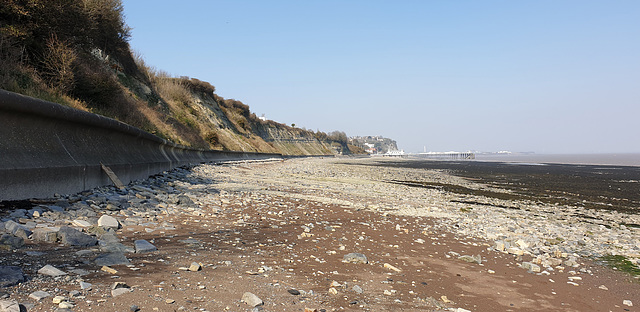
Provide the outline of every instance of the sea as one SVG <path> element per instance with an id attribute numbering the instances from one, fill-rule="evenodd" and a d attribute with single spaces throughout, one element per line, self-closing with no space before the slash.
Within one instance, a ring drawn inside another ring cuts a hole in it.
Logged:
<path id="1" fill-rule="evenodd" d="M 535 154 L 478 154 L 475 160 L 432 160 L 421 158 L 410 158 L 403 160 L 387 160 L 376 165 L 383 166 L 438 170 L 478 182 L 510 190 L 512 195 L 528 200 L 563 205 L 581 206 L 586 208 L 612 210 L 635 214 L 640 213 L 640 154 L 583 154 L 565 155 L 555 154 L 551 155 Z M 464 190 L 467 194 L 472 191 Z"/>
<path id="2" fill-rule="evenodd" d="M 640 153 L 619 153 L 585 154 L 517 154 L 476 154 L 476 161 L 490 161 L 527 164 L 535 165 L 538 164 L 571 164 L 594 165 L 629 166 L 636 166 L 640 167 Z"/>

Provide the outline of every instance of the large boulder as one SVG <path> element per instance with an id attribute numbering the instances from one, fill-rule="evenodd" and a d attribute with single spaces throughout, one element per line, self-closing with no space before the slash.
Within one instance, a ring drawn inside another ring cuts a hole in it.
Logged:
<path id="1" fill-rule="evenodd" d="M 60 237 L 60 241 L 65 245 L 70 246 L 86 247 L 95 246 L 97 243 L 97 239 L 94 237 L 81 232 L 73 228 L 69 227 L 61 227 L 58 233 Z"/>
<path id="2" fill-rule="evenodd" d="M 12 286 L 25 281 L 24 275 L 20 267 L 14 266 L 0 266 L 0 288 L 5 287 Z"/>

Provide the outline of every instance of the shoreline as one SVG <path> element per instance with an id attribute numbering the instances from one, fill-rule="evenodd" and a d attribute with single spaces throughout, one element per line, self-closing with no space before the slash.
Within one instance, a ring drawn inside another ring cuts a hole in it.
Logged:
<path id="1" fill-rule="evenodd" d="M 385 182 L 393 180 L 430 182 L 501 194 L 511 193 L 495 185 L 487 185 L 438 170 L 369 166 L 378 160 L 340 159 L 292 159 L 282 162 L 242 163 L 197 166 L 189 169 L 180 169 L 131 185 L 121 194 L 113 188 L 100 188 L 42 205 L 42 217 L 13 218 L 20 224 L 46 228 L 65 225 L 75 227 L 99 240 L 101 247 L 69 247 L 25 238 L 26 245 L 13 252 L 1 251 L 3 265 L 22 262 L 28 254 L 44 253 L 30 257 L 31 266 L 22 269 L 32 279 L 9 288 L 11 299 L 30 304 L 30 311 L 46 311 L 52 303 L 27 298 L 34 290 L 59 288 L 79 310 L 112 308 L 125 309 L 136 304 L 145 309 L 174 310 L 181 307 L 206 311 L 253 309 L 241 301 L 244 292 L 253 292 L 264 300 L 265 311 L 297 311 L 304 307 L 312 311 L 367 310 L 496 311 L 560 309 L 570 311 L 625 309 L 625 303 L 640 304 L 640 285 L 636 279 L 591 261 L 611 250 L 637 262 L 639 230 L 619 225 L 622 220 L 639 223 L 638 216 L 609 211 L 591 211 L 576 207 L 564 207 L 529 201 L 507 200 Z M 130 264 L 114 264 L 118 278 L 101 271 L 94 259 L 117 245 Z M 94 226 L 102 214 L 117 218 L 121 227 L 108 236 L 74 225 L 86 221 Z M 48 262 L 68 272 L 71 279 L 43 277 L 35 271 Z M 148 253 L 126 252 L 140 238 L 152 243 L 159 250 Z M 122 281 L 131 286 L 131 292 L 121 296 L 108 295 L 111 282 Z M 353 252 L 365 254 L 369 263 L 344 263 L 344 257 Z M 202 263 L 201 272 L 181 271 L 192 262 Z M 93 292 L 79 289 L 79 279 L 94 284 Z M 76 268 L 88 271 L 85 277 L 69 273 Z M 52 207 L 70 205 L 55 214 Z M 68 295 L 74 290 L 80 293 L 79 297 Z M 303 295 L 293 295 L 292 288 Z"/>

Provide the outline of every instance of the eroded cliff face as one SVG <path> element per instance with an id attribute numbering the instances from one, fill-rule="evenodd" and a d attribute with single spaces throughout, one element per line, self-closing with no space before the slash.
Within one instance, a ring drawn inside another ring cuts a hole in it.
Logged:
<path id="1" fill-rule="evenodd" d="M 173 121 L 167 125 L 158 124 L 156 128 L 165 130 L 158 133 L 167 139 L 195 147 L 210 149 L 275 153 L 290 155 L 331 155 L 343 153 L 336 143 L 326 139 L 314 132 L 292 127 L 272 121 L 259 119 L 250 111 L 248 106 L 236 100 L 221 98 L 212 91 L 216 90 L 207 83 L 194 79 L 180 78 L 156 77 L 148 81 L 152 83 L 144 83 L 138 80 L 127 79 L 130 91 L 140 98 L 158 100 L 155 106 L 164 107 L 165 119 Z M 203 85 L 211 87 L 200 87 Z"/>

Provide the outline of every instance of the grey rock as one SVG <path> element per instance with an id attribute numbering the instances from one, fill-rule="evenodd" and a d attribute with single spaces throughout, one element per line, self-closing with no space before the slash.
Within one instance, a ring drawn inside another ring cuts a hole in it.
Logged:
<path id="1" fill-rule="evenodd" d="M 109 243 L 105 244 L 101 244 L 100 249 L 100 251 L 107 253 L 134 253 L 135 249 L 131 247 L 125 245 L 121 243 Z"/>
<path id="2" fill-rule="evenodd" d="M 23 218 L 26 216 L 27 212 L 27 210 L 23 209 L 19 209 L 12 211 L 9 215 L 10 217 L 15 218 Z"/>
<path id="3" fill-rule="evenodd" d="M 18 237 L 10 234 L 3 234 L 0 238 L 0 250 L 3 249 L 18 249 L 24 246 L 24 240 L 22 237 Z"/>
<path id="4" fill-rule="evenodd" d="M 51 296 L 51 294 L 45 291 L 35 291 L 29 295 L 29 298 L 39 301 L 47 297 Z"/>
<path id="5" fill-rule="evenodd" d="M 22 311 L 21 306 L 17 301 L 13 300 L 0 300 L 0 312 L 20 312 Z M 24 310 L 26 311 L 26 307 Z"/>
<path id="6" fill-rule="evenodd" d="M 522 262 L 521 265 L 521 267 L 529 271 L 534 272 L 540 272 L 541 270 L 540 266 L 536 264 L 529 262 Z"/>
<path id="7" fill-rule="evenodd" d="M 482 258 L 480 255 L 472 256 L 467 255 L 463 255 L 458 258 L 460 260 L 471 263 L 476 263 L 481 264 L 482 262 Z"/>
<path id="8" fill-rule="evenodd" d="M 91 290 L 92 286 L 92 284 L 87 282 L 82 281 L 78 283 L 80 284 L 79 285 L 82 290 Z"/>
<path id="9" fill-rule="evenodd" d="M 362 288 L 358 285 L 354 285 L 356 286 L 353 286 L 352 290 L 357 293 L 360 294 L 362 294 L 364 292 Z"/>
<path id="10" fill-rule="evenodd" d="M 108 254 L 103 254 L 99 256 L 94 259 L 94 263 L 99 266 L 108 266 L 124 264 L 130 264 L 130 262 L 125 256 L 123 253 L 106 253 Z"/>
<path id="11" fill-rule="evenodd" d="M 111 294 L 113 297 L 120 296 L 120 295 L 132 292 L 132 289 L 128 288 L 119 288 L 111 290 Z"/>
<path id="12" fill-rule="evenodd" d="M 24 239 L 28 239 L 29 237 L 32 233 L 29 229 L 22 225 L 10 220 L 10 221 L 5 222 L 5 227 L 8 232 L 16 236 L 21 237 Z"/>
<path id="13" fill-rule="evenodd" d="M 343 261 L 346 262 L 357 263 L 366 264 L 368 263 L 368 259 L 367 258 L 364 254 L 358 253 L 349 253 L 343 257 Z"/>
<path id="14" fill-rule="evenodd" d="M 184 195 L 179 195 L 177 198 L 177 204 L 182 206 L 191 207 L 195 207 L 197 206 L 188 196 Z"/>
<path id="15" fill-rule="evenodd" d="M 93 246 L 97 244 L 97 240 L 96 238 L 83 233 L 73 228 L 67 227 L 61 227 L 58 233 L 59 233 L 60 237 L 60 241 L 64 244 L 68 246 L 72 246 L 87 247 Z"/>
<path id="16" fill-rule="evenodd" d="M 50 206 L 45 206 L 50 210 L 56 212 L 63 212 L 64 210 L 64 208 L 60 206 L 52 205 L 48 205 Z"/>
<path id="17" fill-rule="evenodd" d="M 93 225 L 91 222 L 84 220 L 77 219 L 73 221 L 72 222 L 74 226 L 83 227 L 89 227 Z"/>
<path id="18" fill-rule="evenodd" d="M 157 250 L 157 248 L 146 240 L 137 240 L 134 242 L 135 252 L 138 253 L 145 253 L 155 251 Z"/>
<path id="19" fill-rule="evenodd" d="M 54 267 L 50 265 L 46 265 L 39 270 L 38 269 L 38 273 L 44 275 L 56 277 L 59 276 L 67 275 L 67 273 Z"/>
<path id="20" fill-rule="evenodd" d="M 249 305 L 249 306 L 254 307 L 263 305 L 264 303 L 261 299 L 254 294 L 249 292 L 245 292 L 242 297 L 242 301 Z"/>
<path id="21" fill-rule="evenodd" d="M 33 239 L 37 241 L 48 242 L 56 242 L 58 238 L 58 232 L 54 229 L 44 227 L 46 228 L 38 228 L 34 229 L 32 236 Z"/>
<path id="22" fill-rule="evenodd" d="M 20 267 L 14 266 L 0 266 L 0 288 L 5 287 L 12 286 L 25 281 L 24 275 Z"/>
<path id="23" fill-rule="evenodd" d="M 98 220 L 98 226 L 100 226 L 106 228 L 118 229 L 120 226 L 120 224 L 117 219 L 111 216 L 107 215 L 102 215 Z"/>

